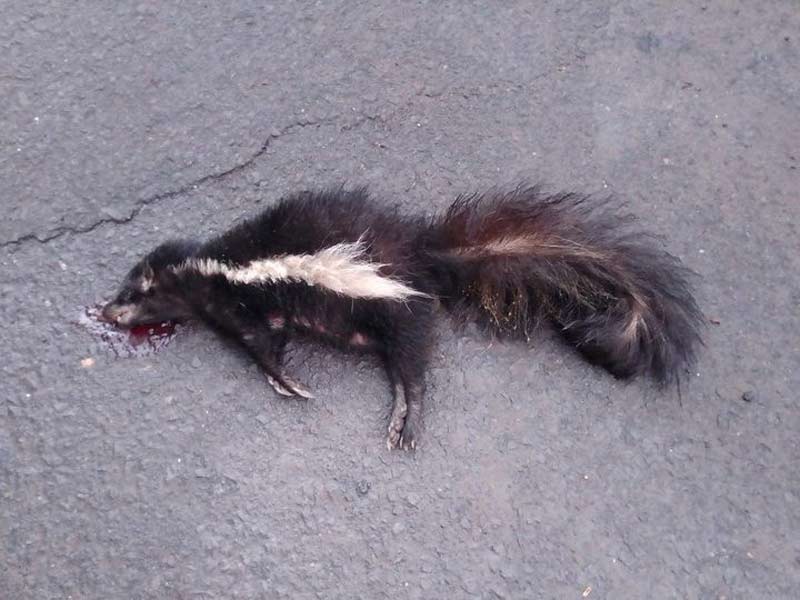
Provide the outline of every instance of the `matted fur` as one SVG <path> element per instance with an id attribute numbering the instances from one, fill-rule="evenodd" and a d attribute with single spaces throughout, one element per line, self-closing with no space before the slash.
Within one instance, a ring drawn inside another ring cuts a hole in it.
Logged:
<path id="1" fill-rule="evenodd" d="M 230 265 L 213 258 L 190 258 L 174 269 L 178 271 L 194 270 L 205 276 L 222 275 L 230 282 L 243 285 L 288 282 L 303 282 L 310 286 L 317 286 L 341 295 L 356 298 L 402 301 L 412 297 L 426 295 L 393 278 L 381 274 L 380 270 L 384 265 L 367 260 L 364 243 L 360 240 L 352 243 L 338 243 L 312 254 L 288 255 L 258 259 L 243 265 Z"/>

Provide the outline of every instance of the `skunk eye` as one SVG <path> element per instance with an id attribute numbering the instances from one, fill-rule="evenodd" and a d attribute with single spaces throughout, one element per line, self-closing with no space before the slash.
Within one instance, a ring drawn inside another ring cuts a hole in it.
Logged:
<path id="1" fill-rule="evenodd" d="M 117 302 L 121 304 L 133 304 L 143 295 L 134 289 L 127 286 L 123 291 L 121 291 L 117 298 Z"/>

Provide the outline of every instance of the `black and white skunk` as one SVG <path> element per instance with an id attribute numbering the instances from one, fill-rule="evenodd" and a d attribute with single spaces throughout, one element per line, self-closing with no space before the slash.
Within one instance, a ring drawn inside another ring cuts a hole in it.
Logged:
<path id="1" fill-rule="evenodd" d="M 185 240 L 164 242 L 146 256 L 129 273 L 117 297 L 103 308 L 103 318 L 124 328 L 169 320 L 199 319 L 240 343 L 260 366 L 278 394 L 310 398 L 310 391 L 281 370 L 286 341 L 298 333 L 345 348 L 376 353 L 384 362 L 395 398 L 387 432 L 389 447 L 415 448 L 421 428 L 424 377 L 433 341 L 432 321 L 439 305 L 461 318 L 478 321 L 497 334 L 525 339 L 541 324 L 548 323 L 587 358 L 621 379 L 647 373 L 663 384 L 677 377 L 680 369 L 692 363 L 700 338 L 701 314 L 687 284 L 687 273 L 678 260 L 650 243 L 649 237 L 629 230 L 630 218 L 613 215 L 606 206 L 572 194 L 547 196 L 535 187 L 458 198 L 443 216 L 430 220 L 411 218 L 372 203 L 365 189 L 298 193 L 205 244 Z"/>

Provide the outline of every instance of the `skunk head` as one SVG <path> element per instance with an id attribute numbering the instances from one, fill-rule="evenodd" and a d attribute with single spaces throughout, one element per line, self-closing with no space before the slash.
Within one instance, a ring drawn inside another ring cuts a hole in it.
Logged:
<path id="1" fill-rule="evenodd" d="M 164 321 L 186 319 L 192 316 L 191 307 L 184 295 L 180 280 L 171 268 L 180 264 L 192 255 L 199 246 L 196 242 L 177 240 L 167 242 L 157 247 L 132 268 L 126 277 L 116 297 L 104 307 L 101 314 L 103 319 L 120 327 L 129 328 L 141 325 L 159 323 Z"/>

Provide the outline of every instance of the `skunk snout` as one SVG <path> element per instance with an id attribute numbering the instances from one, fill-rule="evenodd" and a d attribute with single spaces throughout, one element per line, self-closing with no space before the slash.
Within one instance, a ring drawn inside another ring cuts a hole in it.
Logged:
<path id="1" fill-rule="evenodd" d="M 114 302 L 110 302 L 104 306 L 99 316 L 100 320 L 119 326 L 125 326 L 131 319 L 133 311 L 131 306 L 127 305 L 121 305 Z"/>

